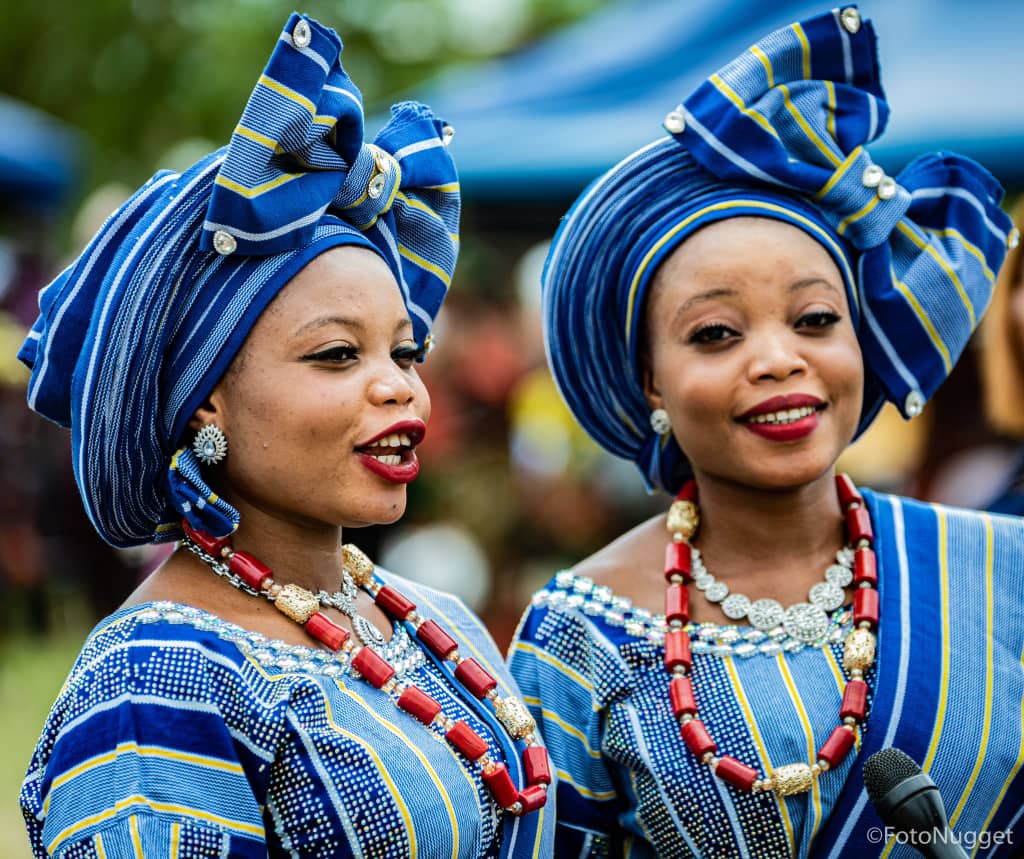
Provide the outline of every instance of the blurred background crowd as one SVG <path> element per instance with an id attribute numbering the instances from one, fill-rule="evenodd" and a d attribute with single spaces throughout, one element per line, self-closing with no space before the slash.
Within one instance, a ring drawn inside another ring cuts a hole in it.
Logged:
<path id="1" fill-rule="evenodd" d="M 363 91 L 370 130 L 389 103 L 411 95 L 427 102 L 457 129 L 452 151 L 460 167 L 465 202 L 462 253 L 455 283 L 436 330 L 439 345 L 421 369 L 434 403 L 419 478 L 410 488 L 408 513 L 398 525 L 347 534 L 382 565 L 460 595 L 483 616 L 499 644 L 505 646 L 531 593 L 551 576 L 665 504 L 645 493 L 636 468 L 602 452 L 574 425 L 547 372 L 540 324 L 539 277 L 548 242 L 564 210 L 591 177 L 661 133 L 660 118 L 704 77 L 766 31 L 825 8 L 821 2 L 725 0 L 311 0 L 300 9 L 335 27 L 345 42 L 344 66 Z M 117 605 L 168 549 L 113 550 L 96 537 L 82 510 L 70 468 L 68 435 L 25 408 L 27 373 L 13 358 L 36 313 L 37 291 L 71 260 L 110 211 L 159 167 L 178 169 L 227 141 L 261 66 L 292 6 L 279 0 L 96 0 L 92 3 L 4 4 L 0 29 L 0 721 L 0 857 L 27 856 L 16 804 L 17 787 L 42 720 L 88 628 Z M 1008 206 L 1024 186 L 1024 63 L 1019 52 L 1024 6 L 1015 0 L 907 0 L 898 4 L 864 1 L 861 12 L 876 20 L 893 119 L 876 159 L 895 175 L 911 151 L 946 147 L 978 158 L 1009 188 Z M 1024 459 L 1024 275 L 1020 250 L 1007 261 L 990 314 L 957 369 L 920 418 L 908 424 L 889 410 L 840 462 L 859 483 L 946 503 L 1024 511 Z M 1024 227 L 1024 205 L 1014 215 Z"/>

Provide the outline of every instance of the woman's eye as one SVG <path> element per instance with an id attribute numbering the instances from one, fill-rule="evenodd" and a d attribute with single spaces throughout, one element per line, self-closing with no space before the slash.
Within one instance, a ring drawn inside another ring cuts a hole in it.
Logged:
<path id="1" fill-rule="evenodd" d="M 334 363 L 344 363 L 355 359 L 358 355 L 358 351 L 355 347 L 349 346 L 337 346 L 303 356 L 301 360 L 308 361 L 316 361 Z"/>
<path id="2" fill-rule="evenodd" d="M 425 353 L 425 349 L 414 346 L 404 346 L 396 349 L 392 352 L 392 358 L 396 363 L 405 368 L 411 367 L 415 363 L 421 359 Z"/>
<path id="3" fill-rule="evenodd" d="M 841 318 L 839 315 L 831 311 L 816 311 L 801 316 L 797 323 L 797 327 L 821 329 L 827 328 L 839 322 Z"/>
<path id="4" fill-rule="evenodd" d="M 722 342 L 732 336 L 737 336 L 737 332 L 723 324 L 711 324 L 702 327 L 692 334 L 689 340 L 690 343 L 699 344 L 710 344 Z"/>

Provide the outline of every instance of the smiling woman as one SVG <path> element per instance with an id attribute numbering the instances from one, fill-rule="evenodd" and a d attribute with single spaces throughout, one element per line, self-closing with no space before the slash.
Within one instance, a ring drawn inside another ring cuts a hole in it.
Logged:
<path id="1" fill-rule="evenodd" d="M 176 552 L 93 631 L 50 713 L 23 783 L 21 802 L 33 851 L 38 857 L 265 856 L 501 857 L 550 855 L 553 815 L 544 808 L 552 775 L 535 727 L 483 626 L 458 600 L 382 571 L 341 535 L 346 528 L 394 522 L 403 514 L 431 408 L 416 367 L 431 346 L 430 330 L 454 272 L 460 189 L 446 146 L 451 131 L 420 104 L 400 104 L 373 143 L 364 141 L 361 98 L 340 64 L 341 42 L 334 32 L 297 13 L 288 21 L 229 144 L 179 175 L 160 172 L 109 218 L 81 256 L 40 295 L 40 316 L 19 355 L 32 371 L 29 406 L 70 429 L 76 478 L 91 522 L 108 542 L 118 546 L 177 540 Z"/>
<path id="2" fill-rule="evenodd" d="M 863 492 L 835 469 L 836 459 L 889 400 L 911 419 L 949 373 L 988 302 L 994 276 L 1015 236 L 999 206 L 1002 190 L 981 166 L 952 154 L 923 156 L 894 178 L 886 176 L 863 147 L 884 129 L 888 111 L 880 85 L 873 27 L 848 6 L 770 34 L 705 82 L 663 120 L 669 135 L 634 153 L 593 183 L 565 217 L 552 244 L 543 278 L 546 345 L 555 380 L 580 423 L 605 449 L 636 462 L 649 486 L 676 497 L 668 509 L 554 578 L 533 600 L 510 652 L 511 667 L 544 734 L 558 775 L 558 855 L 715 857 L 869 856 L 894 847 L 867 839 L 879 822 L 864 791 L 859 762 L 884 746 L 898 746 L 925 765 L 942 792 L 955 832 L 972 833 L 1013 828 L 1024 810 L 1021 653 L 1024 648 L 1024 522 Z"/>

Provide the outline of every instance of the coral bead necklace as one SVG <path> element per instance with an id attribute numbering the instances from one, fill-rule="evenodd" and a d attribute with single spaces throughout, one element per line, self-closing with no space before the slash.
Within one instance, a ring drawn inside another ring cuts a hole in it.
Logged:
<path id="1" fill-rule="evenodd" d="M 665 576 L 668 587 L 665 600 L 666 632 L 664 663 L 670 678 L 669 691 L 672 709 L 687 748 L 701 761 L 709 765 L 718 777 L 742 791 L 771 791 L 781 797 L 809 791 L 820 774 L 840 765 L 854 745 L 857 730 L 866 716 L 868 691 L 865 675 L 875 660 L 875 633 L 879 618 L 878 578 L 870 517 L 862 497 L 848 476 L 836 475 L 835 484 L 844 515 L 848 544 L 854 553 L 853 583 L 856 588 L 853 607 L 854 627 L 844 641 L 843 666 L 848 676 L 839 711 L 839 725 L 835 727 L 810 764 L 801 762 L 776 767 L 769 775 L 761 776 L 757 770 L 728 755 L 721 755 L 698 714 L 697 695 L 691 676 L 692 659 L 689 633 L 684 629 L 690 620 L 688 583 L 693 580 L 693 548 L 690 543 L 699 525 L 696 484 L 691 479 L 682 489 L 669 509 L 666 526 L 673 539 L 666 548 Z"/>
<path id="2" fill-rule="evenodd" d="M 183 522 L 185 547 L 238 589 L 270 600 L 278 610 L 303 627 L 314 639 L 333 651 L 347 654 L 351 668 L 371 685 L 387 693 L 397 707 L 425 725 L 439 729 L 448 743 L 466 758 L 480 767 L 482 780 L 500 807 L 515 815 L 529 814 L 545 805 L 551 774 L 547 750 L 537 742 L 535 721 L 521 700 L 512 696 L 502 697 L 497 693 L 497 680 L 473 658 L 460 656 L 457 643 L 437 622 L 421 617 L 414 603 L 392 586 L 376 581 L 373 562 L 351 543 L 343 547 L 344 575 L 373 597 L 375 603 L 390 619 L 409 625 L 416 639 L 441 662 L 450 678 L 469 691 L 476 699 L 488 702 L 498 720 L 522 747 L 522 762 L 527 784 L 520 789 L 516 786 L 505 764 L 492 758 L 486 741 L 465 720 L 454 721 L 443 713 L 439 701 L 413 684 L 398 678 L 395 670 L 370 644 L 354 644 L 348 631 L 320 612 L 320 605 L 338 606 L 337 595 L 315 594 L 295 584 L 282 585 L 275 583 L 272 570 L 249 553 L 233 550 L 230 537 L 216 538 Z M 351 605 L 354 614 L 354 604 L 346 599 L 345 610 Z"/>

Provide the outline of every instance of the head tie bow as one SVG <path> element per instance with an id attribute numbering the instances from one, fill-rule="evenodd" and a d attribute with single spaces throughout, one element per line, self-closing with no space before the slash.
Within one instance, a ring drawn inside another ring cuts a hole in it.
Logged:
<path id="1" fill-rule="evenodd" d="M 340 65 L 342 42 L 332 30 L 294 13 L 282 33 L 228 146 L 206 157 L 180 175 L 162 170 L 111 216 L 76 261 L 40 294 L 40 315 L 18 356 L 33 370 L 28 393 L 29 407 L 72 430 L 73 468 L 87 512 L 101 536 L 117 547 L 178 538 L 183 513 L 197 526 L 221 536 L 236 527 L 239 514 L 206 486 L 191 448 L 180 451 L 189 420 L 225 372 L 261 313 L 284 285 L 316 256 L 338 245 L 359 245 L 378 253 L 390 267 L 413 324 L 414 338 L 422 346 L 448 289 L 456 260 L 460 199 L 456 172 L 445 145 L 444 126 L 422 104 L 400 103 L 373 143 L 364 142 L 361 96 Z"/>
<path id="2" fill-rule="evenodd" d="M 543 280 L 546 336 L 550 361 L 560 388 L 583 426 L 610 451 L 636 460 L 649 484 L 673 489 L 685 474 L 685 459 L 672 438 L 653 435 L 641 384 L 639 334 L 647 289 L 660 262 L 697 229 L 713 221 L 741 214 L 782 219 L 808 232 L 830 252 L 844 278 L 867 372 L 860 433 L 888 398 L 908 417 L 915 416 L 950 372 L 987 305 L 995 275 L 1006 252 L 1009 218 L 998 208 L 1003 191 L 988 171 L 968 159 L 944 152 L 920 156 L 894 178 L 873 162 L 864 146 L 883 132 L 890 112 L 880 82 L 874 29 L 851 5 L 771 33 L 712 76 L 664 118 L 670 136 L 631 155 L 599 179 L 578 200 L 561 225 L 550 252 Z"/>

